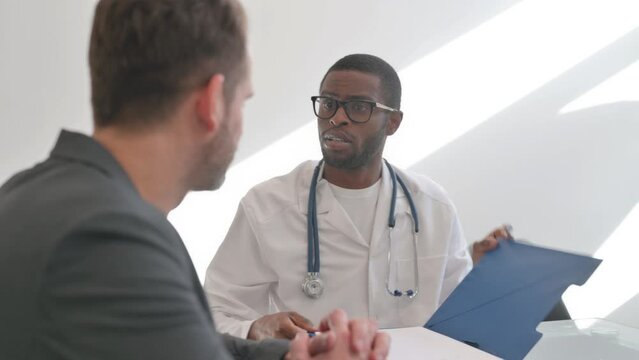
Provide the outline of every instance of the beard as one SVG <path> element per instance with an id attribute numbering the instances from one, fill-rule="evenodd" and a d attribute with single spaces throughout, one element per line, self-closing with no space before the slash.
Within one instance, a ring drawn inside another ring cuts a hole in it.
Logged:
<path id="1" fill-rule="evenodd" d="M 195 190 L 209 191 L 213 191 L 219 189 L 223 184 L 225 180 L 225 174 L 227 170 L 229 165 L 215 169 L 210 173 L 214 175 L 211 176 L 208 182 L 200 189 Z"/>
<path id="2" fill-rule="evenodd" d="M 219 189 L 223 184 L 225 180 L 225 175 L 233 159 L 236 148 L 236 144 L 234 144 L 227 123 L 229 122 L 224 122 L 217 136 L 203 149 L 202 159 L 199 166 L 194 170 L 195 172 L 193 186 L 190 188 L 194 191 L 210 191 Z"/>
<path id="3" fill-rule="evenodd" d="M 335 168 L 344 169 L 357 169 L 365 166 L 371 163 L 374 158 L 382 153 L 386 136 L 385 127 L 382 127 L 378 132 L 367 138 L 363 144 L 361 151 L 355 153 L 348 157 L 342 157 L 336 156 L 328 151 L 322 146 L 321 149 L 325 163 Z M 321 140 L 321 134 L 320 136 L 320 142 Z"/>

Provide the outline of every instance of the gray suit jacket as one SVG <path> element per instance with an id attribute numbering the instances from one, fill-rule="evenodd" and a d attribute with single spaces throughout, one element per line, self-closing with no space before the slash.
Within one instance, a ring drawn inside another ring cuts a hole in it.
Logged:
<path id="1" fill-rule="evenodd" d="M 49 159 L 13 177 L 0 188 L 0 359 L 229 359 L 230 355 L 236 358 L 281 358 L 288 348 L 285 342 L 256 343 L 216 333 L 200 283 L 181 239 L 162 213 L 142 199 L 126 174 L 110 153 L 90 137 L 63 130 Z"/>

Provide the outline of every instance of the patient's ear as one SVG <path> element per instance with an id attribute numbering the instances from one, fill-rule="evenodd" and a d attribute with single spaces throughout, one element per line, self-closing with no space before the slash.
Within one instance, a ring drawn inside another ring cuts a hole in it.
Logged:
<path id="1" fill-rule="evenodd" d="M 197 115 L 199 123 L 205 131 L 214 134 L 216 133 L 224 117 L 225 111 L 225 101 L 223 89 L 225 77 L 221 74 L 214 74 L 209 79 L 205 86 L 200 91 L 197 102 Z"/>

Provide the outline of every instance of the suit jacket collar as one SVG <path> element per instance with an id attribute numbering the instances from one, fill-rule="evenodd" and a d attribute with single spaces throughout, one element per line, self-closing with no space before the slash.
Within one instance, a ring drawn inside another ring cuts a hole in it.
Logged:
<path id="1" fill-rule="evenodd" d="M 79 133 L 63 130 L 60 133 L 55 145 L 50 154 L 51 158 L 58 158 L 83 163 L 83 164 L 97 169 L 109 177 L 131 188 L 137 193 L 137 190 L 124 170 L 112 154 L 103 146 L 91 137 Z"/>

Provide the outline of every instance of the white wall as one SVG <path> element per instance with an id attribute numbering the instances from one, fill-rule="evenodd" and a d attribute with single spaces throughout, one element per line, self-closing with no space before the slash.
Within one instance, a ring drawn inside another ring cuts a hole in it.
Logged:
<path id="1" fill-rule="evenodd" d="M 324 71 L 338 58 L 352 52 L 369 52 L 385 58 L 399 70 L 404 86 L 405 119 L 399 132 L 389 140 L 386 156 L 391 162 L 429 175 L 446 187 L 457 204 L 468 239 L 479 239 L 492 227 L 506 221 L 514 224 L 516 235 L 549 246 L 605 257 L 603 265 L 582 292 L 569 290 L 565 298 L 574 316 L 601 316 L 639 327 L 639 286 L 633 276 L 639 271 L 635 257 L 639 232 L 639 85 L 639 22 L 635 0 L 507 0 L 461 1 L 363 0 L 314 2 L 294 0 L 244 0 L 249 16 L 256 96 L 246 107 L 244 138 L 222 192 L 192 194 L 169 216 L 184 238 L 198 270 L 202 274 L 232 219 L 238 199 L 256 182 L 284 172 L 303 159 L 319 157 L 309 97 L 315 94 Z M 87 47 L 94 1 L 0 0 L 0 180 L 46 156 L 60 127 L 91 131 Z"/>
<path id="2" fill-rule="evenodd" d="M 94 5 L 94 1 L 58 0 L 54 1 L 36 0 L 0 0 L 0 182 L 4 180 L 17 170 L 33 164 L 46 156 L 53 144 L 60 127 L 89 131 L 91 127 L 91 116 L 87 54 L 89 34 Z"/>

